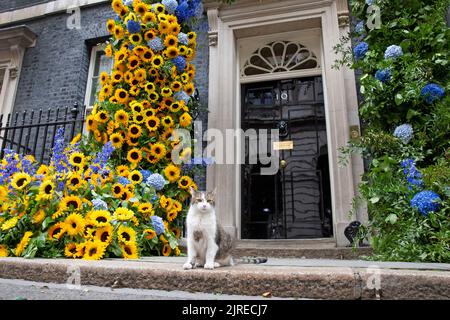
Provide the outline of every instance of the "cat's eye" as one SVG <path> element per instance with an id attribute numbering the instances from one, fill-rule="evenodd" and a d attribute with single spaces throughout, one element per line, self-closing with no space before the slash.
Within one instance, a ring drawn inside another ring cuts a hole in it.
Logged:
<path id="1" fill-rule="evenodd" d="M 214 202 L 213 199 L 207 199 L 207 202 L 210 203 Z"/>

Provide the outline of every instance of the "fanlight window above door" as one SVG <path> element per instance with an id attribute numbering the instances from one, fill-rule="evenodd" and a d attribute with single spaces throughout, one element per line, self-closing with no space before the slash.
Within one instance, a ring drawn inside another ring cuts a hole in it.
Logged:
<path id="1" fill-rule="evenodd" d="M 316 69 L 320 68 L 318 60 L 314 53 L 300 43 L 285 41 L 276 41 L 265 45 L 254 52 L 252 54 L 245 62 L 241 70 L 241 77 L 269 74 L 280 72 L 297 71 L 307 69 Z"/>

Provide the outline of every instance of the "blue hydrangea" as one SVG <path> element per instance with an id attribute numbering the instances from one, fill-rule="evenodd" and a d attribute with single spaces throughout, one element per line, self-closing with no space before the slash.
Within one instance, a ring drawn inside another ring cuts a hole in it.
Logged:
<path id="1" fill-rule="evenodd" d="M 93 199 L 92 202 L 93 206 L 95 210 L 107 210 L 108 208 L 107 203 L 101 199 Z"/>
<path id="2" fill-rule="evenodd" d="M 426 190 L 418 193 L 413 197 L 410 203 L 410 206 L 417 209 L 422 215 L 426 216 L 431 212 L 435 212 L 439 210 L 440 206 L 439 201 L 440 203 L 441 199 L 438 194 L 432 191 Z"/>
<path id="3" fill-rule="evenodd" d="M 176 100 L 180 101 L 182 100 L 186 103 L 184 104 L 188 104 L 188 103 L 190 99 L 190 97 L 186 92 L 182 91 L 178 91 L 180 92 L 176 92 L 174 96 Z"/>
<path id="4" fill-rule="evenodd" d="M 192 8 L 193 16 L 200 18 L 203 14 L 204 9 L 203 4 L 201 0 L 194 0 L 192 1 L 193 5 L 193 10 Z"/>
<path id="5" fill-rule="evenodd" d="M 383 83 L 387 82 L 391 80 L 391 73 L 389 69 L 380 69 L 382 70 L 377 70 L 377 72 L 375 74 L 375 78 Z"/>
<path id="6" fill-rule="evenodd" d="M 176 13 L 175 12 L 175 11 L 178 6 L 178 2 L 175 0 L 162 0 L 162 2 L 161 2 L 165 7 L 166 11 L 170 14 Z"/>
<path id="7" fill-rule="evenodd" d="M 163 233 L 165 232 L 165 226 L 161 217 L 155 215 L 151 217 L 152 224 L 154 228 L 154 229 L 158 236 Z"/>
<path id="8" fill-rule="evenodd" d="M 443 98 L 445 94 L 445 90 L 440 86 L 438 84 L 430 83 L 423 87 L 421 91 L 421 97 L 425 98 L 425 100 L 428 104 L 432 104 L 435 101 Z"/>
<path id="9" fill-rule="evenodd" d="M 164 188 L 166 181 L 163 176 L 157 173 L 153 173 L 155 174 L 151 174 L 146 180 L 146 184 L 154 188 L 158 191 Z"/>
<path id="10" fill-rule="evenodd" d="M 368 44 L 365 42 L 360 42 L 353 50 L 354 55 L 357 60 L 364 58 L 369 48 Z"/>
<path id="11" fill-rule="evenodd" d="M 140 172 L 142 176 L 143 181 L 146 181 L 148 178 L 152 173 L 151 171 L 147 170 L 140 170 Z"/>
<path id="12" fill-rule="evenodd" d="M 124 5 L 129 6 L 131 6 L 134 0 L 125 0 L 123 1 Z"/>
<path id="13" fill-rule="evenodd" d="M 355 27 L 355 32 L 360 34 L 361 33 L 364 31 L 364 21 L 361 21 L 357 23 Z"/>
<path id="14" fill-rule="evenodd" d="M 404 143 L 407 144 L 412 139 L 413 135 L 413 129 L 411 125 L 409 124 L 403 124 L 395 128 L 394 133 L 393 135 L 398 138 Z"/>
<path id="15" fill-rule="evenodd" d="M 141 24 L 133 20 L 129 20 L 127 23 L 127 28 L 130 34 L 135 34 L 140 32 L 141 28 Z"/>
<path id="16" fill-rule="evenodd" d="M 157 37 L 156 37 L 153 39 L 148 41 L 147 44 L 152 50 L 156 52 L 164 50 L 165 47 L 161 38 Z"/>
<path id="17" fill-rule="evenodd" d="M 130 180 L 127 179 L 127 178 L 120 176 L 118 179 L 118 183 L 124 186 L 131 184 Z"/>
<path id="18" fill-rule="evenodd" d="M 121 21 L 121 17 L 118 15 L 116 15 L 114 19 L 116 21 Z"/>
<path id="19" fill-rule="evenodd" d="M 386 60 L 391 59 L 395 59 L 403 55 L 403 52 L 401 47 L 396 45 L 390 45 L 385 51 L 384 57 Z"/>
<path id="20" fill-rule="evenodd" d="M 367 0 L 365 1 L 367 5 L 373 5 L 375 1 L 373 0 Z"/>
<path id="21" fill-rule="evenodd" d="M 177 56 L 176 58 L 172 59 L 173 64 L 176 66 L 178 73 L 182 73 L 185 70 L 186 66 L 186 60 L 181 56 Z"/>
<path id="22" fill-rule="evenodd" d="M 408 159 L 401 161 L 401 163 L 400 163 L 402 167 L 408 183 L 408 189 L 410 189 L 411 190 L 414 186 L 419 187 L 419 188 L 423 186 L 422 174 L 421 173 L 416 167 L 415 161 L 412 159 Z"/>
<path id="23" fill-rule="evenodd" d="M 178 39 L 179 43 L 184 45 L 188 45 L 189 41 L 187 34 L 186 34 L 182 32 L 181 31 L 178 35 Z"/>

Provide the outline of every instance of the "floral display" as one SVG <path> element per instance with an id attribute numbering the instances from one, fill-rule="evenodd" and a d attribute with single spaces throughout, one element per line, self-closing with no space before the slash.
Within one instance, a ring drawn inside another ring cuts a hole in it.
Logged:
<path id="1" fill-rule="evenodd" d="M 145 0 L 124 1 L 113 0 L 111 5 L 117 17 L 106 22 L 106 28 L 112 37 L 105 49 L 106 56 L 114 58 L 114 67 L 110 74 L 104 72 L 100 74 L 100 85 L 95 106 L 86 119 L 87 136 L 77 136 L 69 145 L 65 142 L 63 129 L 57 129 L 50 165 L 37 164 L 31 156 L 22 156 L 5 149 L 5 157 L 0 164 L 0 256 L 47 257 L 79 258 L 96 260 L 106 257 L 136 259 L 143 255 L 179 255 L 178 240 L 181 233 L 190 187 L 197 188 L 187 169 L 182 164 L 172 162 L 172 154 L 178 154 L 182 161 L 189 162 L 191 149 L 183 147 L 176 129 L 191 130 L 194 101 L 196 69 L 192 62 L 196 52 L 196 33 L 191 30 L 191 22 L 203 13 L 201 0 L 164 0 L 160 2 Z"/>
<path id="2" fill-rule="evenodd" d="M 374 249 L 371 259 L 400 261 L 450 262 L 450 119 L 448 87 L 450 78 L 448 70 L 450 33 L 445 17 L 448 7 L 448 0 L 425 1 L 419 0 L 412 2 L 404 1 L 356 0 L 351 2 L 351 13 L 357 23 L 348 38 L 343 37 L 340 44 L 335 46 L 335 52 L 341 54 L 335 65 L 346 65 L 355 69 L 361 96 L 359 110 L 363 135 L 352 140 L 340 150 L 344 158 L 353 153 L 360 153 L 365 159 L 366 169 L 359 187 L 359 194 L 353 201 L 355 210 L 361 202 L 367 204 L 369 221 L 361 224 L 355 245 L 364 241 Z"/>

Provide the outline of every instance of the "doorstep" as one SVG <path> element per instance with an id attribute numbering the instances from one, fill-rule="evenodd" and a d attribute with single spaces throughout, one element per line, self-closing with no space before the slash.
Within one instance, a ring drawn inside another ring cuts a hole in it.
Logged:
<path id="1" fill-rule="evenodd" d="M 56 283 L 67 283 L 68 279 L 73 279 L 74 272 L 80 274 L 81 285 L 87 285 L 118 288 L 125 288 L 167 290 L 259 296 L 266 292 L 271 292 L 274 297 L 310 298 L 315 299 L 450 299 L 450 264 L 394 263 L 356 260 L 290 259 L 269 258 L 266 264 L 240 265 L 209 270 L 202 269 L 188 270 L 181 269 L 186 257 L 145 257 L 138 260 L 107 259 L 99 261 L 93 261 L 66 259 L 42 259 L 0 258 L 0 278 Z M 374 275 L 379 276 L 380 292 L 367 287 Z"/>
<path id="2" fill-rule="evenodd" d="M 252 256 L 256 256 L 280 258 L 322 259 L 328 259 L 351 260 L 360 259 L 366 256 L 370 256 L 373 252 L 370 247 L 360 247 L 355 249 L 351 247 L 336 247 L 336 243 L 334 239 L 326 238 L 322 239 L 297 239 L 287 240 L 283 239 L 277 240 L 237 240 L 236 247 L 233 252 L 233 256 L 237 257 Z M 186 252 L 186 241 L 183 237 L 180 242 L 181 251 Z"/>

